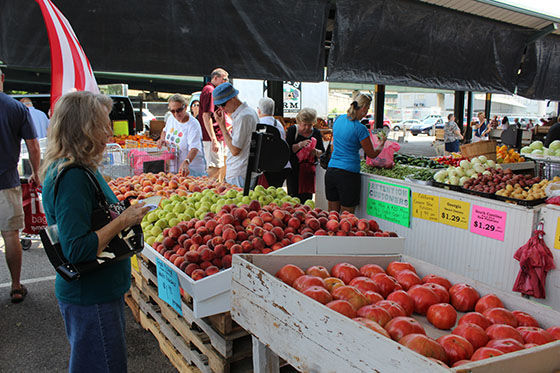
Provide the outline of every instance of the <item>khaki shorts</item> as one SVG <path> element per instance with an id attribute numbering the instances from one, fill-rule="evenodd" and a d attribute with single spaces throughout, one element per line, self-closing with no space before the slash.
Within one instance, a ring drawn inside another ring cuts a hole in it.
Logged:
<path id="1" fill-rule="evenodd" d="M 207 167 L 221 168 L 225 166 L 224 157 L 225 159 L 225 146 L 222 142 L 218 142 L 218 149 L 219 147 L 218 153 L 212 152 L 212 141 L 203 141 L 204 153 L 205 158 Z"/>
<path id="2" fill-rule="evenodd" d="M 15 231 L 24 228 L 24 216 L 22 200 L 22 193 L 21 186 L 18 187 L 0 190 L 0 231 Z"/>

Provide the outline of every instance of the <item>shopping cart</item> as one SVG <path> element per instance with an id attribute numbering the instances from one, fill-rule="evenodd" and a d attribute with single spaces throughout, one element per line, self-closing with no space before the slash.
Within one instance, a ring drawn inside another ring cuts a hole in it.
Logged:
<path id="1" fill-rule="evenodd" d="M 128 160 L 128 149 L 123 149 L 119 144 L 111 143 L 107 145 L 103 156 L 103 160 L 100 166 L 100 170 L 101 174 L 114 178 L 130 176 L 133 174 L 132 169 Z"/>
<path id="2" fill-rule="evenodd" d="M 155 173 L 160 172 L 177 172 L 177 150 L 173 147 L 164 147 L 162 148 L 145 148 L 127 149 L 129 165 L 132 169 L 133 174 L 137 175 L 142 173 L 151 172 Z"/>
<path id="3" fill-rule="evenodd" d="M 34 185 L 24 178 L 20 179 L 22 191 L 22 201 L 24 213 L 24 228 L 21 233 L 20 240 L 23 250 L 31 249 L 32 241 L 39 241 L 40 243 L 39 231 L 47 226 L 46 217 L 42 206 L 41 195 L 41 188 Z"/>

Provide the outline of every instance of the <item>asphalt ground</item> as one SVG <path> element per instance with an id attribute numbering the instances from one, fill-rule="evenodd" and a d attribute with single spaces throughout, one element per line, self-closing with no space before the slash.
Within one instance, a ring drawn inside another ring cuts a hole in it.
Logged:
<path id="1" fill-rule="evenodd" d="M 0 240 L 0 294 L 0 372 L 63 372 L 68 370 L 68 362 L 70 350 L 66 336 L 63 322 L 54 293 L 54 270 L 50 264 L 39 242 L 35 241 L 29 250 L 23 251 L 22 280 L 28 290 L 28 295 L 22 303 L 12 305 L 9 295 L 11 283 L 9 272 L 4 257 L 5 252 L 3 239 Z M 160 350 L 158 342 L 150 332 L 145 330 L 135 321 L 129 308 L 125 305 L 126 323 L 126 336 L 128 352 L 128 368 L 130 372 L 177 372 Z"/>

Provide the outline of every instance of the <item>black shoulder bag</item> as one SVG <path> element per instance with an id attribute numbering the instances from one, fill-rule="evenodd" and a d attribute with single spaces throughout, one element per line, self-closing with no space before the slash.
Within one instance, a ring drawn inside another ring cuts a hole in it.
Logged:
<path id="1" fill-rule="evenodd" d="M 331 157 L 332 151 L 331 141 L 329 141 L 329 143 L 325 151 L 319 158 L 319 163 L 322 168 L 326 170 L 328 167 L 329 162 Z"/>
<path id="2" fill-rule="evenodd" d="M 83 275 L 97 270 L 111 264 L 122 260 L 142 251 L 144 244 L 143 232 L 140 225 L 136 225 L 122 231 L 113 238 L 105 249 L 95 260 L 79 263 L 70 263 L 63 254 L 58 235 L 58 226 L 55 224 L 44 229 L 39 232 L 40 237 L 49 260 L 57 272 L 67 281 L 73 281 L 78 279 Z M 100 229 L 121 214 L 130 204 L 128 199 L 112 204 L 108 203 L 98 182 L 92 171 L 80 165 L 73 164 L 63 168 L 56 177 L 54 188 L 54 198 L 56 203 L 58 188 L 63 175 L 72 168 L 79 168 L 83 170 L 94 187 L 95 191 L 95 202 L 91 218 L 92 232 Z"/>

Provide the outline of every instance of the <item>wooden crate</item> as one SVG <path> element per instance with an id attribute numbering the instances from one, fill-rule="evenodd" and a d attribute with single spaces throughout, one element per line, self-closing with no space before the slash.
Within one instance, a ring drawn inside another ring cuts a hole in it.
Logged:
<path id="1" fill-rule="evenodd" d="M 385 268 L 393 260 L 405 260 L 414 265 L 420 277 L 430 273 L 446 277 L 453 283 L 466 282 L 475 287 L 481 295 L 495 293 L 508 309 L 519 310 L 531 313 L 544 328 L 560 324 L 560 313 L 529 301 L 515 294 L 501 291 L 447 271 L 441 268 L 403 255 L 369 256 L 270 256 L 263 258 L 256 255 L 235 255 L 233 259 L 233 291 L 232 315 L 236 321 L 257 338 L 261 348 L 265 346 L 300 371 L 365 372 L 443 372 L 447 371 L 464 372 L 550 372 L 560 369 L 560 341 L 450 369 L 442 367 L 394 341 L 380 335 L 302 294 L 275 278 L 273 274 L 284 265 L 290 263 L 306 268 L 312 265 L 323 265 L 329 269 L 336 263 L 349 262 L 359 267 L 368 263 L 377 263 Z M 439 331 L 428 324 L 424 317 L 416 317 L 424 326 L 428 335 L 437 338 Z M 268 366 L 269 371 L 276 371 L 261 361 L 256 367 Z"/>
<path id="2" fill-rule="evenodd" d="M 229 312 L 224 313 L 204 318 L 197 318 L 194 314 L 192 307 L 192 298 L 187 292 L 182 292 L 182 300 L 181 302 L 182 316 L 178 314 L 165 302 L 158 297 L 156 267 L 144 257 L 139 263 L 141 273 L 133 272 L 135 287 L 141 294 L 150 299 L 152 303 L 156 303 L 161 308 L 167 321 L 174 321 L 178 328 L 183 324 L 204 334 L 201 342 L 211 345 L 214 350 L 223 358 L 228 359 L 238 360 L 251 355 L 248 333 L 233 321 Z"/>
<path id="3" fill-rule="evenodd" d="M 496 161 L 497 156 L 496 153 L 496 148 L 497 142 L 494 140 L 486 140 L 473 143 L 466 144 L 460 146 L 460 150 L 462 155 L 470 159 L 474 157 L 483 155 L 492 160 Z"/>

